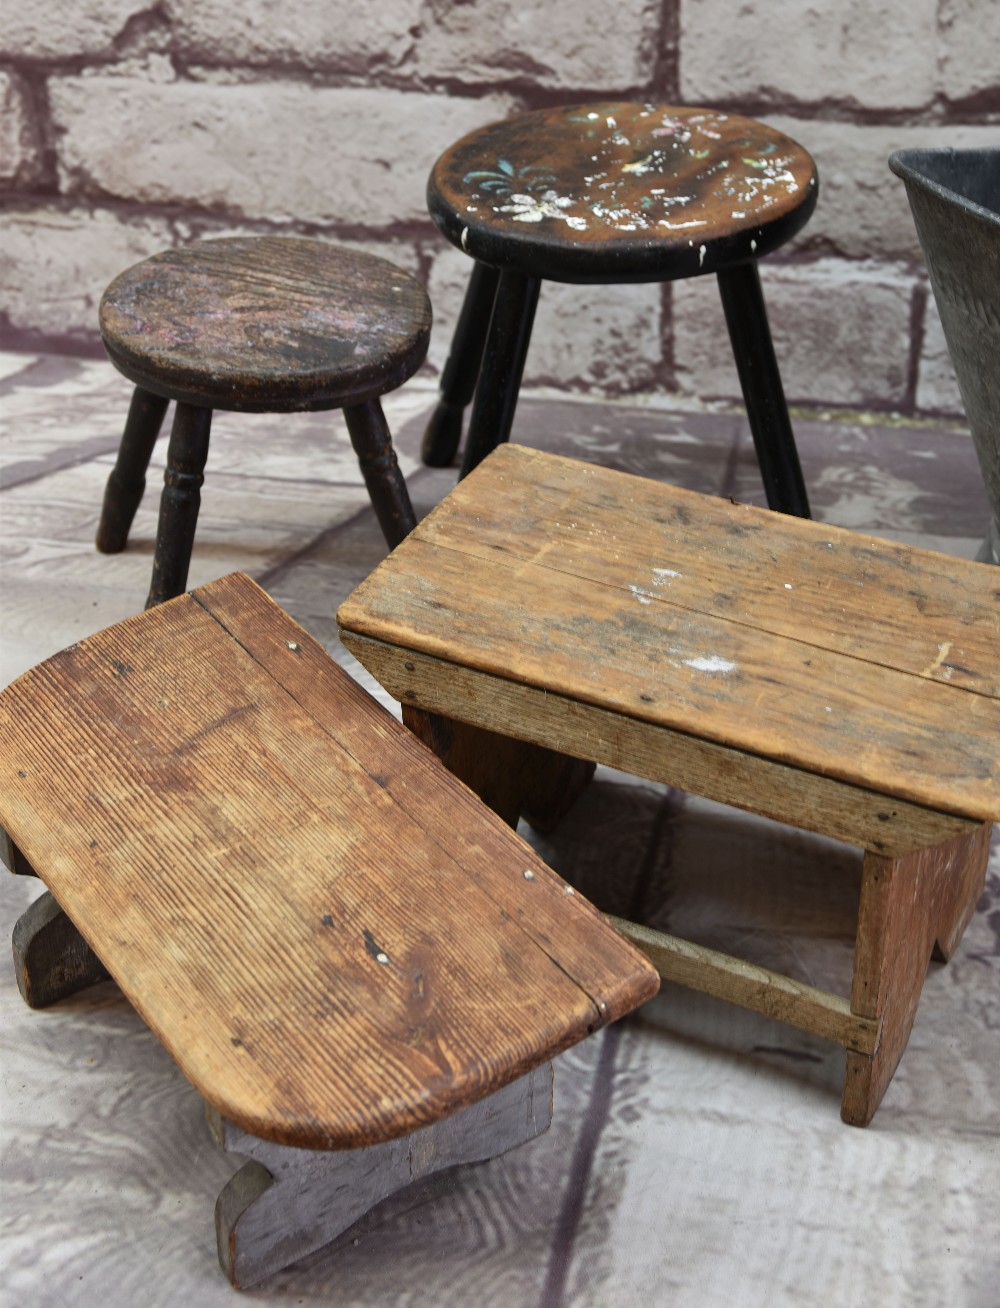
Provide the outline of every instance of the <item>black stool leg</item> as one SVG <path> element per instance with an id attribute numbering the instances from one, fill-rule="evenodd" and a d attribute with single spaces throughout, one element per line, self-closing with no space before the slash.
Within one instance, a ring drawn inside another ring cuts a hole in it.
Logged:
<path id="1" fill-rule="evenodd" d="M 103 553 L 116 553 L 124 549 L 131 525 L 145 489 L 145 478 L 154 445 L 160 430 L 169 400 L 136 387 L 133 394 L 115 466 L 107 482 L 96 538 L 96 548 Z"/>
<path id="2" fill-rule="evenodd" d="M 540 289 L 540 279 L 511 270 L 501 272 L 470 424 L 461 476 L 467 475 L 499 444 L 509 439 Z"/>
<path id="3" fill-rule="evenodd" d="M 358 457 L 360 466 L 377 519 L 390 550 L 399 544 L 415 525 L 416 520 L 404 479 L 399 469 L 390 434 L 379 400 L 373 399 L 360 405 L 344 408 L 344 414 L 352 445 Z"/>
<path id="4" fill-rule="evenodd" d="M 464 409 L 473 398 L 480 369 L 499 277 L 498 270 L 477 262 L 473 268 L 452 342 L 451 349 L 440 379 L 440 400 L 428 423 L 422 443 L 421 456 L 426 466 L 445 467 L 452 465 L 461 440 Z"/>
<path id="5" fill-rule="evenodd" d="M 212 413 L 209 409 L 178 403 L 176 409 L 170 438 L 154 555 L 151 586 L 146 604 L 147 609 L 183 593 L 186 585 L 200 502 L 200 494 L 208 452 Z"/>
<path id="6" fill-rule="evenodd" d="M 750 262 L 718 273 L 718 283 L 768 504 L 771 509 L 808 519 L 811 515 L 772 341 L 756 263 Z"/>

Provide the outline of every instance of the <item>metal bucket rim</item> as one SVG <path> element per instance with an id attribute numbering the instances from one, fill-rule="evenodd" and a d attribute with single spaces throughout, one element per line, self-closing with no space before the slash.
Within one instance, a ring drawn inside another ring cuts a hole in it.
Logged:
<path id="1" fill-rule="evenodd" d="M 888 161 L 890 169 L 903 180 L 907 187 L 914 186 L 935 196 L 946 203 L 958 204 L 970 213 L 1000 228 L 1000 212 L 986 207 L 955 190 L 927 176 L 915 165 L 915 161 L 929 158 L 995 155 L 1000 157 L 1000 149 L 989 148 L 979 149 L 944 148 L 913 148 L 896 151 L 891 154 Z"/>

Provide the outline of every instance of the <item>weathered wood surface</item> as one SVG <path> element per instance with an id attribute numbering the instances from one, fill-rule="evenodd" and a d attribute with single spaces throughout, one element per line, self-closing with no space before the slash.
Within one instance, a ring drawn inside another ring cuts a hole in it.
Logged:
<path id="1" fill-rule="evenodd" d="M 421 365 L 429 342 L 431 310 L 427 294 L 415 278 L 380 258 L 315 240 L 258 236 L 209 240 L 154 255 L 120 274 L 107 288 L 100 304 L 100 328 L 110 359 L 126 377 L 149 392 L 204 407 L 250 411 L 319 409 L 356 404 L 395 389 Z"/>
<path id="2" fill-rule="evenodd" d="M 835 1041 L 848 1049 L 869 1055 L 878 1047 L 879 1025 L 875 1018 L 854 1013 L 848 1000 L 794 980 L 777 972 L 663 932 L 610 915 L 609 921 L 625 936 L 638 946 L 655 965 L 661 977 Z"/>
<path id="3" fill-rule="evenodd" d="M 379 707 L 248 579 L 237 574 L 129 620 L 53 657 L 0 695 L 0 819 L 101 960 L 204 1098 L 224 1116 L 256 1136 L 295 1146 L 345 1149 L 399 1137 L 480 1099 L 655 993 L 656 971 L 390 716 Z"/>
<path id="4" fill-rule="evenodd" d="M 933 954 L 948 959 L 959 941 L 983 889 L 990 846 L 991 826 L 986 824 L 973 834 L 895 859 L 871 853 L 865 855 L 851 1001 L 852 1012 L 879 1021 L 879 1047 L 871 1054 L 849 1051 L 841 1115 L 849 1124 L 866 1125 L 875 1113 L 903 1053 L 911 1031 L 928 966 Z"/>
<path id="5" fill-rule="evenodd" d="M 993 569 L 699 495 L 510 445 L 458 487 L 342 606 L 337 621 L 348 631 L 645 722 L 939 812 L 981 821 L 1000 817 L 1000 591 Z M 580 753 L 571 729 L 557 747 Z"/>
<path id="6" fill-rule="evenodd" d="M 991 569 L 704 497 L 517 447 L 505 447 L 455 490 L 337 612 L 344 642 L 411 711 L 452 716 L 475 729 L 586 757 L 855 844 L 867 849 L 851 1001 L 634 924 L 623 929 L 644 948 L 663 976 L 837 1040 L 849 1050 L 841 1116 L 852 1124 L 870 1121 L 905 1047 L 932 949 L 948 956 L 972 914 L 983 881 L 990 820 L 1000 816 L 1000 592 Z"/>
<path id="7" fill-rule="evenodd" d="M 440 757 L 508 821 L 518 808 L 526 774 L 522 740 L 550 749 L 586 749 L 597 762 L 724 803 L 886 854 L 901 854 L 977 830 L 980 824 L 820 775 L 579 701 L 563 695 L 463 667 L 459 664 L 342 630 L 342 641 L 388 692 L 404 703 L 404 721 L 415 715 L 458 719 L 456 723 L 420 737 L 441 751 Z M 504 732 L 518 739 L 519 749 L 503 743 Z M 475 750 L 476 739 L 489 743 L 489 753 Z M 455 750 L 453 742 L 461 737 L 463 748 Z"/>
<path id="8" fill-rule="evenodd" d="M 601 102 L 523 113 L 478 129 L 451 146 L 436 162 L 428 186 L 428 205 L 435 222 L 451 242 L 484 263 L 563 281 L 596 282 L 660 280 L 706 273 L 765 255 L 800 230 L 816 205 L 817 185 L 814 161 L 800 145 L 775 129 L 739 115 L 666 104 Z"/>
<path id="9" fill-rule="evenodd" d="M 455 1166 L 487 1161 L 547 1131 L 552 1119 L 552 1068 L 547 1064 L 445 1120 L 423 1128 L 408 1136 L 357 1150 L 331 1153 L 297 1149 L 262 1141 L 233 1126 L 209 1109 L 209 1125 L 223 1149 L 250 1159 L 233 1177 L 218 1196 L 214 1215 L 220 1264 L 235 1287 L 248 1288 L 331 1242 L 382 1200 L 422 1179 Z"/>

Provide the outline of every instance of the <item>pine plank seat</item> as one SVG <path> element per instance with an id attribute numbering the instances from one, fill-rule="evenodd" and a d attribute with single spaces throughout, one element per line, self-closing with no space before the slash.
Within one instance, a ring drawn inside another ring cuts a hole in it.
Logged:
<path id="1" fill-rule="evenodd" d="M 698 494 L 520 447 L 506 446 L 491 454 L 342 605 L 337 616 L 345 643 L 401 703 L 410 722 L 511 821 L 532 797 L 534 746 L 609 765 L 864 848 L 852 991 L 841 997 L 636 924 L 620 924 L 668 977 L 838 1041 L 848 1050 L 841 1116 L 854 1125 L 870 1122 L 905 1047 L 932 951 L 947 959 L 956 948 L 983 886 L 992 822 L 1000 817 L 1000 586 L 992 568 Z M 469 762 L 492 753 L 505 775 L 474 777 Z M 488 748 L 491 732 L 509 739 Z"/>
<path id="2" fill-rule="evenodd" d="M 257 235 L 207 240 L 159 253 L 122 272 L 106 289 L 98 311 L 102 340 L 111 362 L 135 387 L 116 462 L 107 483 L 96 539 L 99 552 L 123 551 L 144 489 L 149 460 L 170 400 L 176 402 L 168 449 L 147 608 L 182 593 L 187 585 L 214 410 L 280 414 L 341 409 L 381 529 L 390 548 L 414 525 L 414 515 L 379 398 L 400 386 L 422 364 L 429 342 L 431 307 L 424 288 L 413 277 L 380 258 L 317 240 Z"/>
<path id="3" fill-rule="evenodd" d="M 434 164 L 427 186 L 428 211 L 443 235 L 475 262 L 441 382 L 441 398 L 424 435 L 423 458 L 429 465 L 450 465 L 460 444 L 464 411 L 474 397 L 463 464 L 463 475 L 509 437 L 543 281 L 586 285 L 661 282 L 715 275 L 769 507 L 808 518 L 809 506 L 768 323 L 756 262 L 793 237 L 809 221 L 819 193 L 815 164 L 808 152 L 790 137 L 754 119 L 709 108 L 646 102 L 597 101 L 525 112 L 478 128 L 449 147 Z M 572 331 L 572 324 L 558 324 L 556 333 Z"/>
<path id="4" fill-rule="evenodd" d="M 445 1166 L 490 1158 L 543 1131 L 550 1121 L 552 1056 L 656 993 L 659 981 L 651 965 L 356 683 L 247 577 L 235 574 L 112 627 L 37 666 L 0 695 L 0 809 L 9 866 L 40 875 L 49 888 L 14 928 L 19 983 L 29 1003 L 45 1004 L 109 972 L 209 1107 L 210 1120 L 225 1147 L 250 1159 L 220 1194 L 215 1214 L 221 1263 L 235 1285 L 247 1286 L 328 1242 L 384 1196 Z"/>

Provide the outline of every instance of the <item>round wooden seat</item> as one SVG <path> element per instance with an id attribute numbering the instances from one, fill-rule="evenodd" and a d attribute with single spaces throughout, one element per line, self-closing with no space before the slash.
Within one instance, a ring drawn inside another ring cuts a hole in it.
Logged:
<path id="1" fill-rule="evenodd" d="M 418 368 L 427 351 L 431 315 L 428 297 L 415 279 L 382 259 L 312 240 L 272 237 L 216 239 L 157 254 L 120 274 L 107 288 L 99 309 L 101 335 L 112 362 L 133 382 L 168 398 L 219 409 L 250 411 L 320 410 L 357 403 L 395 389 Z"/>
<path id="2" fill-rule="evenodd" d="M 755 262 L 800 231 L 815 207 L 818 185 L 810 154 L 788 137 L 754 120 L 709 109 L 645 103 L 605 102 L 524 113 L 479 129 L 451 146 L 434 165 L 428 184 L 428 210 L 445 237 L 477 261 L 441 382 L 441 401 L 426 431 L 424 461 L 437 465 L 451 463 L 461 438 L 463 409 L 476 395 L 463 469 L 466 473 L 509 435 L 542 280 L 594 284 L 663 281 L 716 273 L 769 505 L 806 517 L 809 509 L 767 321 Z"/>
<path id="3" fill-rule="evenodd" d="M 148 606 L 180 594 L 185 589 L 207 455 L 212 410 L 279 412 L 341 408 L 379 521 L 390 548 L 399 542 L 415 521 L 378 398 L 402 384 L 424 361 L 432 315 L 427 295 L 415 279 L 381 259 L 314 240 L 268 237 L 212 239 L 158 254 L 125 271 L 110 284 L 100 303 L 100 328 L 111 361 L 136 386 L 115 469 L 109 479 L 97 536 L 97 547 L 105 553 L 123 549 L 145 486 L 145 475 L 168 402 L 177 401 L 168 454 Z"/>
<path id="4" fill-rule="evenodd" d="M 817 187 L 814 162 L 804 149 L 782 133 L 748 118 L 705 109 L 619 102 L 525 113 L 475 131 L 448 149 L 435 164 L 427 190 L 431 216 L 450 241 L 485 263 L 553 280 L 600 283 L 665 280 L 696 275 L 766 255 L 796 233 L 806 222 L 815 205 Z"/>

